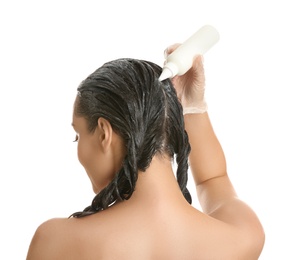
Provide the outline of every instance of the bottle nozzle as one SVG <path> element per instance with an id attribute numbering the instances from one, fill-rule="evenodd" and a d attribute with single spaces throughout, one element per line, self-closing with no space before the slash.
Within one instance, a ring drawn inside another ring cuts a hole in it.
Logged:
<path id="1" fill-rule="evenodd" d="M 173 75 L 172 71 L 168 68 L 166 67 L 164 67 L 162 72 L 159 78 L 159 81 L 162 81 L 168 78 L 171 78 Z"/>

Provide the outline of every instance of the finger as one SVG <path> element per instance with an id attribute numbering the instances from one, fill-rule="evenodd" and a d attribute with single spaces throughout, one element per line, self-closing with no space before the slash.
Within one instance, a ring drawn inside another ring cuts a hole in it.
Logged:
<path id="1" fill-rule="evenodd" d="M 195 55 L 193 61 L 196 63 L 203 64 L 204 63 L 204 59 L 203 55 Z"/>
<path id="2" fill-rule="evenodd" d="M 197 69 L 199 68 L 203 68 L 204 64 L 203 66 L 204 59 L 203 55 L 196 55 L 193 60 L 193 67 Z"/>
<path id="3" fill-rule="evenodd" d="M 174 44 L 173 44 L 169 46 L 165 49 L 164 54 L 165 60 L 169 54 L 170 54 L 181 45 L 180 43 L 176 43 Z"/>
<path id="4" fill-rule="evenodd" d="M 173 76 L 175 77 L 171 78 L 171 81 L 175 88 L 178 76 Z"/>

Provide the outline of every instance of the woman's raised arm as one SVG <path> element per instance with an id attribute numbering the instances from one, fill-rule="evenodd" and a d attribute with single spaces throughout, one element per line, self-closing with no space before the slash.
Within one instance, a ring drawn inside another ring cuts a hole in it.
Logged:
<path id="1" fill-rule="evenodd" d="M 198 198 L 204 213 L 228 225 L 239 235 L 239 239 L 243 239 L 249 248 L 255 256 L 261 253 L 264 243 L 264 232 L 261 224 L 256 214 L 246 203 L 239 199 L 227 173 L 226 161 L 224 153 L 219 141 L 216 136 L 211 123 L 207 110 L 207 106 L 204 98 L 205 86 L 205 79 L 203 63 L 201 55 L 194 58 L 192 67 L 185 75 L 173 77 L 172 81 L 184 110 L 185 128 L 188 134 L 191 147 L 191 151 L 189 160 L 190 164 L 190 168 L 196 185 Z M 174 45 L 168 48 L 168 53 L 171 53 L 178 45 Z"/>

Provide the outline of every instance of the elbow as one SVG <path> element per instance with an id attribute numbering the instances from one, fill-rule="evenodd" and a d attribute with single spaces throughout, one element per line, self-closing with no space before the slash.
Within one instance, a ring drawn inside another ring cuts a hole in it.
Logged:
<path id="1" fill-rule="evenodd" d="M 262 226 L 260 226 L 258 232 L 256 232 L 256 240 L 255 244 L 256 252 L 258 254 L 258 258 L 260 256 L 264 246 L 266 237 L 265 232 Z"/>
<path id="2" fill-rule="evenodd" d="M 250 256 L 251 257 L 247 259 L 259 259 L 260 256 L 263 250 L 264 245 L 266 236 L 265 237 L 265 232 L 261 224 L 258 222 L 251 226 L 251 230 L 248 232 L 247 233 L 245 241 L 246 241 L 245 246 L 246 244 L 246 250 L 243 250 L 247 252 L 246 256 Z"/>

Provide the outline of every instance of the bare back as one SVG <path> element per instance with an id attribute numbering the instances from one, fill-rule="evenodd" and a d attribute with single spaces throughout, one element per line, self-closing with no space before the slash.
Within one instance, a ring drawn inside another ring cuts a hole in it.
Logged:
<path id="1" fill-rule="evenodd" d="M 236 255 L 243 250 L 237 246 L 237 237 L 232 227 L 225 224 L 203 214 L 186 203 L 170 201 L 168 205 L 156 205 L 152 207 L 137 207 L 126 202 L 117 205 L 105 211 L 86 217 L 78 219 L 53 219 L 45 223 L 38 229 L 36 237 L 39 237 L 38 241 L 48 246 L 46 251 L 43 245 L 42 259 L 109 259 L 149 260 L 168 259 L 174 260 L 189 259 L 247 259 Z"/>

